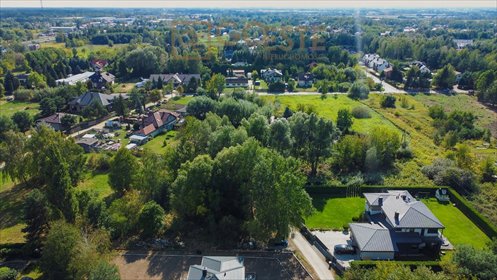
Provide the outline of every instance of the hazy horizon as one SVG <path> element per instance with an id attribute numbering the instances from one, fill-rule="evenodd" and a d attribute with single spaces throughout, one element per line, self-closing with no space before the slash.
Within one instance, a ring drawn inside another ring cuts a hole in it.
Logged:
<path id="1" fill-rule="evenodd" d="M 129 1 L 124 0 L 118 1 L 114 0 L 108 1 L 92 0 L 78 1 L 56 0 L 4 0 L 0 2 L 0 7 L 7 8 L 116 8 L 196 8 L 203 9 L 207 8 L 220 9 L 258 9 L 262 8 L 273 9 L 341 9 L 347 8 L 382 9 L 437 9 L 444 8 L 451 9 L 458 8 L 462 9 L 483 8 L 497 8 L 497 1 L 464 1 L 460 0 L 450 1 L 441 0 L 423 1 L 408 1 L 382 0 L 378 1 L 370 0 L 345 1 L 341 0 L 317 0 L 312 1 L 292 0 L 288 1 L 278 0 L 267 1 L 259 0 L 246 1 L 220 0 L 209 1 L 201 0 L 186 1 L 182 0 L 171 0 L 165 1 L 161 0 Z"/>

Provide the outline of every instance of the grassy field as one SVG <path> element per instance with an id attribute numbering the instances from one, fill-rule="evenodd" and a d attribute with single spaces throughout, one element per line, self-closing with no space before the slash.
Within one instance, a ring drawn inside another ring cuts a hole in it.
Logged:
<path id="1" fill-rule="evenodd" d="M 0 101 L 0 115 L 4 115 L 5 116 L 10 117 L 16 112 L 21 111 L 25 111 L 29 113 L 29 114 L 33 116 L 39 113 L 39 103 L 19 102 L 15 101 L 11 102 Z"/>
<path id="2" fill-rule="evenodd" d="M 338 112 L 341 109 L 347 109 L 351 110 L 356 107 L 364 105 L 361 102 L 351 99 L 344 95 L 337 95 L 337 98 L 329 96 L 325 99 L 321 99 L 321 95 L 293 95 L 295 96 L 287 95 L 279 96 L 272 95 L 268 96 L 263 96 L 264 99 L 275 104 L 279 113 L 281 114 L 287 105 L 293 111 L 297 110 L 298 103 L 307 106 L 311 106 L 317 114 L 322 117 L 336 121 Z M 355 119 L 351 129 L 356 131 L 366 133 L 376 126 L 383 125 L 394 127 L 391 122 L 377 113 L 372 111 L 371 114 L 372 117 L 368 119 Z"/>
<path id="3" fill-rule="evenodd" d="M 107 45 L 94 45 L 88 44 L 83 46 L 76 48 L 79 57 L 86 58 L 92 53 L 96 55 L 101 58 L 106 59 L 111 58 L 115 55 L 118 50 L 127 46 L 129 44 L 116 44 L 111 47 Z M 49 47 L 61 49 L 65 51 L 69 56 L 72 56 L 72 48 L 66 48 L 65 43 L 48 42 L 40 44 L 42 48 L 49 48 Z"/>
<path id="4" fill-rule="evenodd" d="M 342 229 L 343 226 L 351 222 L 353 217 L 359 217 L 364 211 L 364 207 L 365 199 L 357 197 L 351 198 L 330 198 L 319 196 L 315 196 L 313 199 L 313 205 L 315 212 L 305 220 L 305 224 L 311 229 Z"/>
<path id="5" fill-rule="evenodd" d="M 458 209 L 451 204 L 441 204 L 434 198 L 423 200 L 423 201 L 434 214 L 446 227 L 443 231 L 443 233 L 453 245 L 469 244 L 477 248 L 484 248 L 486 244 L 491 239 L 483 233 L 475 224 Z"/>
<path id="6" fill-rule="evenodd" d="M 0 244 L 13 243 L 20 243 L 24 242 L 24 235 L 20 230 L 25 227 L 22 221 L 22 215 L 23 203 L 26 196 L 30 191 L 30 190 L 19 184 L 17 185 L 13 185 L 9 187 L 3 187 L 0 193 Z"/>
<path id="7" fill-rule="evenodd" d="M 157 136 L 142 146 L 142 148 L 151 150 L 152 151 L 156 153 L 164 153 L 166 149 L 167 145 L 171 143 L 172 140 L 173 142 L 176 134 L 176 131 L 172 130 L 174 131 L 169 131 L 165 134 Z M 164 141 L 166 141 L 166 146 L 164 146 Z"/>
<path id="8" fill-rule="evenodd" d="M 92 174 L 81 183 L 78 187 L 82 190 L 90 190 L 95 191 L 98 195 L 98 196 L 102 198 L 106 197 L 112 193 L 113 192 L 108 182 L 108 174 L 104 173 L 99 173 L 101 174 Z"/>

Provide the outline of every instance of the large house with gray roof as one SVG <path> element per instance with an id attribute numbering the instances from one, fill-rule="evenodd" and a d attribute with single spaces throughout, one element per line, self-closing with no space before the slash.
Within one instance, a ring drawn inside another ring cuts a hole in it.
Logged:
<path id="1" fill-rule="evenodd" d="M 80 112 L 86 108 L 94 103 L 98 103 L 104 107 L 109 111 L 112 111 L 112 104 L 118 97 L 120 95 L 125 99 L 129 99 L 127 94 L 106 94 L 95 92 L 87 92 L 74 99 L 68 103 L 70 110 L 76 112 Z"/>
<path id="2" fill-rule="evenodd" d="M 425 255 L 428 253 L 433 255 L 438 254 L 443 243 L 441 232 L 444 228 L 444 226 L 427 207 L 424 203 L 415 199 L 408 191 L 403 190 L 401 191 L 389 191 L 385 193 L 365 193 L 366 203 L 366 213 L 369 223 L 350 223 L 351 239 L 353 244 L 358 250 L 361 259 L 395 259 L 405 257 Z"/>

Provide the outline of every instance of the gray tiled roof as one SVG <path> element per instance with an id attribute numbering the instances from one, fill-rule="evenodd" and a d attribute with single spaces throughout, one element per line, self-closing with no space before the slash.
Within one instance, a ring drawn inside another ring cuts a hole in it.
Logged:
<path id="1" fill-rule="evenodd" d="M 410 195 L 409 191 L 402 190 L 398 191 L 388 191 L 388 193 L 365 193 L 364 195 L 369 205 L 375 206 L 379 206 L 379 197 L 383 198 L 382 210 L 391 226 L 397 228 L 444 228 L 443 224 L 439 221 L 423 202 L 418 201 Z M 398 213 L 399 217 L 397 221 L 395 219 L 395 213 Z"/>
<path id="2" fill-rule="evenodd" d="M 388 252 L 392 252 L 399 251 L 393 239 L 392 232 L 388 229 L 377 224 L 359 223 L 350 223 L 349 225 L 352 233 L 358 246 L 360 251 L 365 251 Z"/>

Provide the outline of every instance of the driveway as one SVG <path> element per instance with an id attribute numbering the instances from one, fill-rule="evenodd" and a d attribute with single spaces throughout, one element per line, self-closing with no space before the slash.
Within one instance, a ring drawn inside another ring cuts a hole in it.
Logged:
<path id="1" fill-rule="evenodd" d="M 323 242 L 330 252 L 337 260 L 343 267 L 350 267 L 350 262 L 354 260 L 358 260 L 359 258 L 358 254 L 354 254 L 338 255 L 334 253 L 334 246 L 340 244 L 347 244 L 351 245 L 350 234 L 349 232 L 337 231 L 313 231 L 312 233 Z"/>
<path id="2" fill-rule="evenodd" d="M 369 72 L 369 69 L 366 68 L 365 70 L 366 76 L 371 78 L 373 79 L 375 83 L 381 83 L 384 89 L 383 93 L 405 93 L 407 92 L 401 89 L 398 89 L 388 83 L 384 81 L 382 81 L 377 77 Z"/>
<path id="3" fill-rule="evenodd" d="M 298 230 L 297 230 L 292 233 L 294 237 L 290 241 L 302 254 L 307 261 L 312 267 L 320 280 L 335 279 L 332 271 L 322 255 L 318 252 L 316 248 L 307 241 Z"/>

